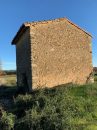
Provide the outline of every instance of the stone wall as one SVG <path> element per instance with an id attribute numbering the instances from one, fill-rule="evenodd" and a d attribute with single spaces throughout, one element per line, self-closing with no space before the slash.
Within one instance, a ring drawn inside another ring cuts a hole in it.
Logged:
<path id="1" fill-rule="evenodd" d="M 32 75 L 33 89 L 40 86 L 41 87 L 52 87 L 54 86 L 72 82 L 73 83 L 79 84 L 83 84 L 90 81 L 93 69 L 92 64 L 92 57 L 91 42 L 91 38 L 89 35 L 66 20 L 65 19 L 63 20 L 58 20 L 54 22 L 46 22 L 37 24 L 33 26 L 30 26 L 30 30 L 31 50 L 31 54 L 32 65 L 31 63 L 32 69 Z M 21 46 L 21 43 L 17 45 Z"/>
<path id="2" fill-rule="evenodd" d="M 28 28 L 23 34 L 18 41 L 16 45 L 16 55 L 17 59 L 16 57 L 17 61 L 16 60 L 17 64 L 17 82 L 18 86 L 21 86 L 29 84 L 28 85 L 28 86 L 24 86 L 27 87 L 29 86 L 29 91 L 30 90 L 32 89 L 32 77 L 31 62 L 31 54 L 30 39 L 30 34 L 29 36 L 30 32 L 30 29 Z M 25 84 L 25 77 L 27 81 L 27 84 Z"/>

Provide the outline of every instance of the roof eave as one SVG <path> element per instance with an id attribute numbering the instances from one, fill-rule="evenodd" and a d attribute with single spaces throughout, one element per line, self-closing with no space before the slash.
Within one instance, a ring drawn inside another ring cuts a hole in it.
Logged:
<path id="1" fill-rule="evenodd" d="M 16 45 L 18 41 L 21 36 L 26 30 L 29 26 L 29 24 L 26 23 L 22 24 L 22 25 L 17 33 L 13 39 L 11 43 L 12 45 Z"/>

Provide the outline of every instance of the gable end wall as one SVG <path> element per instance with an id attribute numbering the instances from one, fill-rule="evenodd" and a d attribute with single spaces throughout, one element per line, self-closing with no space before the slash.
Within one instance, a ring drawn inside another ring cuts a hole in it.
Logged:
<path id="1" fill-rule="evenodd" d="M 41 23 L 35 26 L 30 26 L 30 31 L 31 49 L 31 53 L 32 79 L 33 89 L 39 87 L 52 87 L 54 86 L 63 84 L 68 83 L 84 84 L 89 81 L 93 71 L 92 62 L 92 56 L 91 41 L 91 37 L 84 32 L 68 22 L 69 21 L 63 20 L 65 21 L 56 22 L 41 24 Z"/>

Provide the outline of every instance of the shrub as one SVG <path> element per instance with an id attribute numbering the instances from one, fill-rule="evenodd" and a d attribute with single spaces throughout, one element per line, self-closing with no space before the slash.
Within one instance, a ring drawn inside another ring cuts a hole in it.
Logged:
<path id="1" fill-rule="evenodd" d="M 96 125 L 95 124 L 97 121 L 97 83 L 93 84 L 83 85 L 79 86 L 75 85 L 70 85 L 67 87 L 63 85 L 55 88 L 49 89 L 43 89 L 35 91 L 32 94 L 18 95 L 14 101 L 14 110 L 13 112 L 17 117 L 16 121 L 14 115 L 9 113 L 9 114 L 5 112 L 5 118 L 3 119 L 2 117 L 3 124 L 2 122 L 3 125 L 8 126 L 8 130 L 14 127 L 14 130 L 40 130 L 83 130 L 96 129 Z M 6 127 L 5 128 L 4 130 L 6 130 Z M 4 121 L 4 120 L 6 120 L 8 121 Z M 9 125 L 6 124 L 11 124 Z"/>
<path id="2" fill-rule="evenodd" d="M 94 81 L 97 82 L 97 75 L 94 76 Z"/>
<path id="3" fill-rule="evenodd" d="M 32 97 L 32 96 L 27 94 L 25 95 L 19 95 L 14 101 L 14 107 L 13 111 L 15 115 L 16 113 L 17 117 L 17 118 L 21 118 L 21 117 L 25 116 L 26 113 L 24 112 L 29 109 L 30 109 L 30 106 L 31 108 L 33 104 Z"/>
<path id="4" fill-rule="evenodd" d="M 4 111 L 2 114 L 1 120 L 0 123 L 0 128 L 3 130 L 12 130 L 14 127 L 15 121 L 15 117 L 12 113 L 8 113 Z"/>

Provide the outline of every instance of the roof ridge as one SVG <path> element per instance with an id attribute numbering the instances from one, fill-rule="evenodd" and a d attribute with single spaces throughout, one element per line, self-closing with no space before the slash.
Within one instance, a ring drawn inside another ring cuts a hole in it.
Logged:
<path id="1" fill-rule="evenodd" d="M 71 24 L 81 30 L 87 34 L 92 37 L 92 35 L 85 30 L 80 27 L 76 24 L 72 22 L 72 21 L 65 17 L 61 18 L 59 18 L 50 20 L 38 21 L 26 22 L 24 23 L 25 27 L 33 25 L 32 26 L 42 23 L 41 24 L 49 23 L 47 22 L 53 22 L 57 21 L 58 22 L 64 20 L 66 20 Z"/>
<path id="2" fill-rule="evenodd" d="M 25 31 L 26 27 L 34 26 L 38 24 L 45 24 L 51 22 L 56 22 L 54 21 L 59 22 L 65 20 L 66 20 L 71 24 L 79 29 L 91 37 L 92 37 L 92 35 L 83 29 L 81 28 L 77 25 L 72 22 L 65 17 L 61 18 L 60 18 L 49 20 L 39 21 L 27 22 L 23 23 L 16 35 L 12 41 L 12 44 L 15 44 L 13 43 L 17 41 L 17 36 L 19 39 L 19 35 L 23 32 L 24 29 Z"/>
<path id="3" fill-rule="evenodd" d="M 62 18 L 60 18 L 48 20 L 38 21 L 26 22 L 24 24 L 25 26 L 29 25 L 27 26 L 39 24 L 41 23 L 45 24 L 43 23 L 53 22 L 57 21 L 58 22 L 62 20 L 63 20 L 67 19 L 64 17 Z"/>

